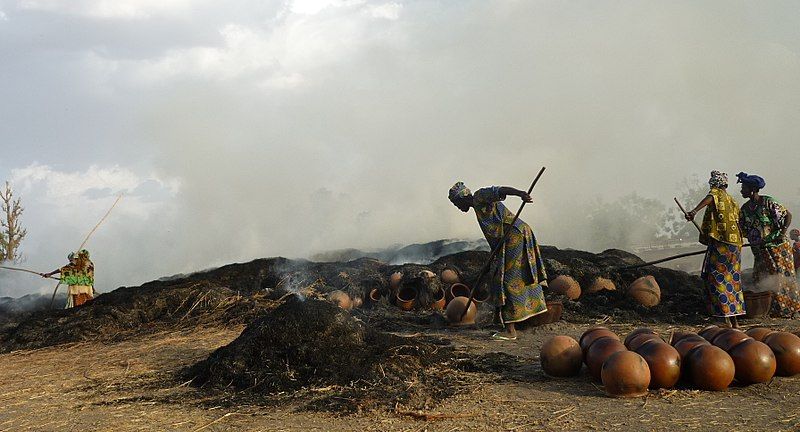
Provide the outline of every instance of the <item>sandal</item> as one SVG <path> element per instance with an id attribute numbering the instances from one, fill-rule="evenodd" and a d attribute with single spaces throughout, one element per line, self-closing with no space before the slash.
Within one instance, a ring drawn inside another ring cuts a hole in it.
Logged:
<path id="1" fill-rule="evenodd" d="M 499 332 L 497 333 L 492 334 L 491 338 L 494 340 L 503 341 L 513 341 L 517 340 L 517 336 L 506 336 Z"/>

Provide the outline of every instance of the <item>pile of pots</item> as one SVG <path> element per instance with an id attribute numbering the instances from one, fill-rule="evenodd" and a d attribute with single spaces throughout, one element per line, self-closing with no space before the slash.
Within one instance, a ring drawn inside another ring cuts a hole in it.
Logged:
<path id="1" fill-rule="evenodd" d="M 661 291 L 657 282 L 653 276 L 648 275 L 639 278 L 630 283 L 627 289 L 626 294 L 636 302 L 646 307 L 652 307 L 658 305 L 661 300 Z M 584 292 L 581 288 L 580 284 L 573 278 L 567 275 L 560 275 L 549 282 L 548 286 L 551 292 L 563 295 L 571 300 L 577 300 Z M 585 293 L 591 294 L 603 291 L 616 291 L 616 287 L 613 281 L 609 279 L 601 277 L 596 277 L 585 291 Z"/>
<path id="2" fill-rule="evenodd" d="M 575 376 L 580 373 L 581 363 L 585 363 L 593 380 L 601 382 L 607 394 L 616 397 L 634 397 L 646 394 L 649 389 L 672 388 L 681 380 L 687 385 L 703 390 L 720 391 L 727 389 L 734 381 L 741 385 L 768 382 L 774 376 L 791 376 L 800 374 L 800 337 L 792 333 L 775 331 L 763 328 L 754 328 L 745 332 L 735 329 L 708 326 L 698 333 L 676 332 L 666 341 L 650 328 L 637 328 L 622 341 L 610 328 L 593 327 L 584 332 L 578 342 L 567 336 L 555 336 L 546 341 L 541 350 L 540 360 L 545 374 L 556 377 Z"/>
<path id="3" fill-rule="evenodd" d="M 476 291 L 467 314 L 463 313 L 470 295 L 470 288 L 462 282 L 462 278 L 459 272 L 455 269 L 449 267 L 444 269 L 437 275 L 429 270 L 422 270 L 416 277 L 433 278 L 438 278 L 441 283 L 441 289 L 437 289 L 433 294 L 431 305 L 423 305 L 418 303 L 419 293 L 415 287 L 403 284 L 404 274 L 398 271 L 389 276 L 390 293 L 390 302 L 406 312 L 423 307 L 430 307 L 431 309 L 445 311 L 449 322 L 456 324 L 474 324 L 477 313 L 477 305 L 489 301 L 489 293 L 485 290 Z M 380 290 L 373 290 L 375 296 L 374 301 L 379 301 Z"/>

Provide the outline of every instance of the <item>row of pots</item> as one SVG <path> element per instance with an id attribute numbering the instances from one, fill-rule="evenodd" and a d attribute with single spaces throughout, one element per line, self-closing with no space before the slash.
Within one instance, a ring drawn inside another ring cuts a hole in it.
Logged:
<path id="1" fill-rule="evenodd" d="M 633 281 L 629 286 L 626 293 L 638 303 L 647 307 L 652 307 L 658 305 L 661 299 L 661 291 L 659 286 L 654 277 L 647 275 L 639 278 Z M 583 293 L 580 285 L 573 277 L 566 275 L 560 275 L 550 281 L 548 285 L 550 290 L 563 295 L 572 300 L 578 299 Z M 601 277 L 596 277 L 592 282 L 586 293 L 594 293 L 605 290 L 610 291 L 616 291 L 616 285 L 609 279 Z"/>
<path id="2" fill-rule="evenodd" d="M 464 297 L 469 298 L 471 289 L 462 283 L 453 283 L 446 291 L 441 289 L 435 293 L 431 308 L 435 310 L 444 310 L 447 305 L 456 297 Z M 401 287 L 394 293 L 396 305 L 403 310 L 409 311 L 415 308 L 419 292 L 413 287 Z M 474 295 L 473 301 L 480 304 L 489 300 L 490 296 L 488 292 L 484 290 L 477 290 Z M 379 295 L 379 292 L 376 288 L 373 292 Z"/>

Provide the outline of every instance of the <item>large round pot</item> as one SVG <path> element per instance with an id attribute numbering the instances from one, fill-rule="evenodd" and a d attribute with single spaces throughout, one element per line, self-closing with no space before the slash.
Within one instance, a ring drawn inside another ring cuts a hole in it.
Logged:
<path id="1" fill-rule="evenodd" d="M 352 309 L 352 300 L 348 294 L 340 290 L 335 290 L 328 293 L 327 298 L 330 301 L 336 304 L 343 309 L 348 310 Z"/>
<path id="2" fill-rule="evenodd" d="M 650 383 L 650 389 L 667 388 L 671 388 L 677 383 L 680 378 L 681 372 L 681 357 L 677 350 L 668 344 L 658 340 L 648 340 L 635 351 L 644 358 L 650 369 L 651 378 Z"/>
<path id="3" fill-rule="evenodd" d="M 618 341 L 619 341 L 619 337 L 615 333 L 610 330 L 606 328 L 594 328 L 596 329 L 591 329 L 584 333 L 581 337 L 579 343 L 583 353 L 584 360 L 586 360 L 586 354 L 590 346 L 598 339 L 604 337 L 610 337 Z"/>
<path id="4" fill-rule="evenodd" d="M 654 341 L 666 344 L 661 337 L 656 334 L 643 333 L 638 335 L 631 340 L 628 346 L 628 349 L 635 351 L 641 346 L 646 343 L 650 341 Z"/>
<path id="5" fill-rule="evenodd" d="M 548 288 L 553 292 L 564 295 L 570 299 L 574 300 L 580 297 L 581 291 L 579 283 L 573 278 L 567 275 L 560 275 L 548 283 Z"/>
<path id="6" fill-rule="evenodd" d="M 446 268 L 441 271 L 440 276 L 441 281 L 446 285 L 451 285 L 455 283 L 459 283 L 461 281 L 459 276 L 457 272 L 453 269 L 449 268 Z"/>
<path id="7" fill-rule="evenodd" d="M 417 290 L 412 287 L 404 286 L 397 291 L 396 298 L 397 305 L 404 311 L 409 311 L 413 309 L 415 305 L 417 296 L 418 295 Z"/>
<path id="8" fill-rule="evenodd" d="M 578 374 L 582 366 L 582 354 L 579 343 L 570 337 L 561 335 L 549 338 L 543 345 L 540 352 L 540 360 L 542 368 L 547 375 L 557 377 L 563 377 L 574 376 Z"/>
<path id="9" fill-rule="evenodd" d="M 708 341 L 701 337 L 697 336 L 688 336 L 683 338 L 674 345 L 674 348 L 678 351 L 685 364 L 686 357 L 689 352 L 696 347 L 702 345 L 711 345 Z"/>
<path id="10" fill-rule="evenodd" d="M 601 277 L 597 277 L 592 283 L 586 292 L 591 294 L 605 290 L 611 291 L 615 291 L 616 289 L 614 282 L 609 279 Z"/>
<path id="11" fill-rule="evenodd" d="M 704 328 L 698 332 L 698 336 L 699 335 L 711 343 L 713 341 L 714 337 L 725 329 L 715 325 L 711 325 Z"/>
<path id="12" fill-rule="evenodd" d="M 772 349 L 777 361 L 776 375 L 781 376 L 793 376 L 800 373 L 800 337 L 788 332 L 775 332 L 764 338 L 764 342 Z"/>
<path id="13" fill-rule="evenodd" d="M 719 347 L 725 351 L 728 351 L 739 343 L 747 339 L 752 339 L 740 330 L 729 328 L 730 329 L 725 329 L 717 334 L 713 339 L 712 344 Z"/>
<path id="14" fill-rule="evenodd" d="M 631 340 L 641 334 L 657 334 L 653 329 L 648 328 L 640 327 L 642 328 L 637 328 L 631 331 L 626 337 L 623 344 L 627 347 L 629 347 Z"/>
<path id="15" fill-rule="evenodd" d="M 772 378 L 776 371 L 777 364 L 776 357 L 768 345 L 751 338 L 740 343 L 731 349 L 729 353 L 735 364 L 735 379 L 740 383 L 745 385 L 750 384 L 767 382 Z"/>
<path id="16" fill-rule="evenodd" d="M 464 311 L 469 300 L 468 297 L 459 296 L 450 301 L 447 306 L 445 311 L 445 315 L 448 321 L 452 325 L 467 325 L 474 324 L 477 313 L 477 308 L 475 302 L 470 302 L 469 309 L 464 316 Z"/>
<path id="17" fill-rule="evenodd" d="M 559 321 L 563 312 L 563 304 L 559 301 L 547 301 L 546 303 L 547 311 L 534 316 L 529 319 L 528 323 L 533 326 L 537 326 L 551 323 Z"/>
<path id="18" fill-rule="evenodd" d="M 604 336 L 594 341 L 586 352 L 586 363 L 592 377 L 597 381 L 601 381 L 601 372 L 603 364 L 612 354 L 622 351 L 627 351 L 622 342 L 612 337 Z"/>
<path id="19" fill-rule="evenodd" d="M 470 289 L 467 285 L 460 283 L 456 283 L 452 285 L 446 292 L 447 301 L 450 301 L 456 297 L 465 297 L 469 298 L 471 293 Z"/>
<path id="20" fill-rule="evenodd" d="M 727 389 L 733 380 L 735 375 L 735 365 L 732 359 L 725 351 L 718 347 L 711 345 L 700 345 L 691 350 L 686 357 L 685 362 L 685 371 L 687 376 L 696 387 L 702 390 L 721 391 Z"/>
<path id="21" fill-rule="evenodd" d="M 651 373 L 647 362 L 639 354 L 629 351 L 621 351 L 613 354 L 606 360 L 601 369 L 601 380 L 607 394 L 616 397 L 637 397 L 647 394 L 651 379 Z"/>
<path id="22" fill-rule="evenodd" d="M 401 272 L 395 272 L 390 275 L 389 282 L 392 290 L 397 290 L 403 277 L 403 273 Z"/>
<path id="23" fill-rule="evenodd" d="M 652 307 L 659 304 L 661 297 L 660 287 L 653 276 L 648 275 L 637 279 L 629 286 L 628 293 L 636 302 L 646 307 Z"/>
<path id="24" fill-rule="evenodd" d="M 698 336 L 697 334 L 693 332 L 682 331 L 678 330 L 680 331 L 674 331 L 671 335 L 669 340 L 668 343 L 673 346 L 679 341 L 683 338 L 689 336 Z"/>
<path id="25" fill-rule="evenodd" d="M 746 331 L 745 333 L 757 341 L 762 342 L 765 337 L 774 332 L 774 330 L 762 327 L 755 327 Z"/>

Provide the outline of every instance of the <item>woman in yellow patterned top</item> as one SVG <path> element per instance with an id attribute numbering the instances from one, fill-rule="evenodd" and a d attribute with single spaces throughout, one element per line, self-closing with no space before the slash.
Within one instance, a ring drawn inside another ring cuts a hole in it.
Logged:
<path id="1" fill-rule="evenodd" d="M 708 247 L 701 276 L 704 281 L 708 309 L 712 316 L 723 318 L 729 326 L 738 328 L 737 316 L 745 314 L 745 305 L 741 285 L 741 258 L 742 238 L 739 227 L 739 207 L 733 197 L 727 193 L 728 182 L 727 174 L 712 170 L 709 182 L 710 190 L 707 196 L 692 210 L 687 213 L 686 218 L 691 221 L 701 209 L 706 208 L 699 241 Z"/>
<path id="2" fill-rule="evenodd" d="M 87 250 L 83 249 L 76 253 L 70 253 L 68 257 L 70 264 L 48 273 L 42 274 L 43 277 L 48 277 L 59 273 L 61 282 L 69 287 L 68 292 L 66 308 L 82 305 L 94 297 L 94 267 Z"/>

